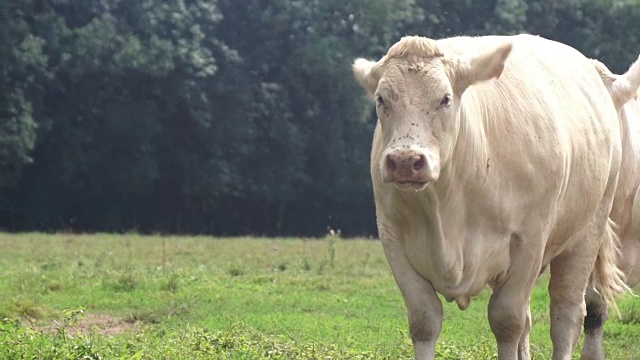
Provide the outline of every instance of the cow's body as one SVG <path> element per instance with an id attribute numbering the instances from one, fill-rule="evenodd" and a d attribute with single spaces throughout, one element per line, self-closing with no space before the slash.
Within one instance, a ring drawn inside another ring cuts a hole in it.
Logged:
<path id="1" fill-rule="evenodd" d="M 618 266 L 623 273 L 627 285 L 634 286 L 640 283 L 640 205 L 640 197 L 638 193 L 640 189 L 640 103 L 637 99 L 637 94 L 640 83 L 640 59 L 634 63 L 625 75 L 615 75 L 608 70 L 605 65 L 595 60 L 593 62 L 610 94 L 619 115 L 622 145 L 622 159 L 618 183 L 610 216 L 611 220 L 616 224 L 615 230 L 620 240 L 620 253 L 618 259 Z M 585 320 L 585 345 L 583 349 L 582 359 L 604 359 L 604 352 L 602 348 L 602 336 L 603 326 L 608 314 L 607 302 L 595 292 L 589 292 L 587 299 L 587 316 Z"/>
<path id="2" fill-rule="evenodd" d="M 551 264 L 550 292 L 554 359 L 569 359 L 579 335 L 585 311 L 584 294 L 592 269 L 600 292 L 608 295 L 620 289 L 620 280 L 612 261 L 616 246 L 607 222 L 620 166 L 620 132 L 615 109 L 610 101 L 601 100 L 609 94 L 587 58 L 567 46 L 532 36 L 455 38 L 436 41 L 414 37 L 401 39 L 379 63 L 356 60 L 353 70 L 361 84 L 377 101 L 378 122 L 373 139 L 371 166 L 379 233 L 388 261 L 405 300 L 416 359 L 433 359 L 442 321 L 442 306 L 436 292 L 464 307 L 488 284 L 494 289 L 489 308 L 489 321 L 497 340 L 500 359 L 529 359 L 528 335 L 530 327 L 529 298 L 537 276 L 546 265 Z"/>

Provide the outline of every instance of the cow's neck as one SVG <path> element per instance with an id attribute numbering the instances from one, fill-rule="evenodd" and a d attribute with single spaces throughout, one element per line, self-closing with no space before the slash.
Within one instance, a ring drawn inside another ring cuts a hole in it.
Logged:
<path id="1" fill-rule="evenodd" d="M 477 196 L 482 193 L 491 165 L 487 149 L 484 125 L 477 119 L 465 119 L 463 109 L 458 120 L 457 138 L 448 162 L 442 168 L 439 180 L 420 193 L 420 202 L 428 219 L 429 226 L 422 228 L 429 232 L 425 237 L 429 239 L 428 250 L 437 261 L 432 262 L 439 267 L 432 270 L 438 273 L 436 277 L 440 283 L 438 287 L 442 293 L 447 294 L 445 287 L 450 287 L 452 294 L 471 289 L 476 279 L 469 277 L 469 273 L 477 273 L 477 258 L 464 256 L 474 252 L 470 249 L 478 244 L 468 242 L 476 240 L 465 231 L 476 226 L 477 218 L 467 213 L 470 209 L 469 204 L 477 200 Z"/>
<path id="2" fill-rule="evenodd" d="M 455 144 L 452 148 L 452 152 L 447 156 L 448 160 L 442 167 L 439 181 L 435 185 L 441 200 L 454 202 L 457 200 L 446 198 L 453 194 L 458 195 L 462 194 L 457 190 L 472 190 L 468 187 L 480 189 L 484 186 L 491 167 L 491 160 L 489 154 L 485 125 L 479 118 L 467 117 L 466 104 L 474 101 L 474 97 L 470 95 L 467 102 L 463 102 L 456 120 L 457 125 L 456 130 Z"/>
<path id="3" fill-rule="evenodd" d="M 461 229 L 458 225 L 451 222 L 463 223 L 465 214 L 463 204 L 460 200 L 456 201 L 449 195 L 450 193 L 447 189 L 436 186 L 430 186 L 425 192 L 429 209 L 428 212 L 431 224 L 431 233 L 429 236 L 432 242 L 431 245 L 440 259 L 445 260 L 440 263 L 441 269 L 439 269 L 444 279 L 451 284 L 459 284 L 462 279 L 464 264 L 464 238 L 460 234 L 456 233 L 456 229 Z"/>
<path id="4" fill-rule="evenodd" d="M 487 224 L 487 214 L 479 213 L 475 196 L 474 185 L 463 186 L 459 181 L 442 184 L 438 181 L 416 195 L 408 192 L 401 192 L 402 200 L 406 206 L 394 207 L 408 212 L 399 213 L 403 220 L 395 219 L 400 223 L 407 249 L 407 255 L 417 271 L 432 282 L 437 291 L 449 299 L 455 299 L 461 308 L 466 307 L 470 297 L 478 294 L 494 277 L 495 270 L 487 258 L 499 244 L 492 228 L 496 224 Z M 495 258 L 493 264 L 502 265 Z M 487 212 L 493 211 L 486 208 Z"/>

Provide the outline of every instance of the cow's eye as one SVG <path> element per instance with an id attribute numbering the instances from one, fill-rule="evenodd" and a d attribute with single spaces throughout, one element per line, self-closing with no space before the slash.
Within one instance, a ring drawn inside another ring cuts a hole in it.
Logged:
<path id="1" fill-rule="evenodd" d="M 381 95 L 377 95 L 376 98 L 377 107 L 378 106 L 383 106 L 385 105 L 383 97 Z"/>
<path id="2" fill-rule="evenodd" d="M 451 104 L 452 98 L 451 100 L 451 95 L 447 94 L 441 99 L 440 105 L 445 107 L 449 107 Z"/>

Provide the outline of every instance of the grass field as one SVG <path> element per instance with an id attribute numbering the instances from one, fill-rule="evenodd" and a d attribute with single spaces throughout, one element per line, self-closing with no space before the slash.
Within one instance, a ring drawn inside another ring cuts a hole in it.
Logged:
<path id="1" fill-rule="evenodd" d="M 181 237 L 126 235 L 23 234 L 17 235 L 0 234 L 0 359 L 401 359 L 412 359 L 404 305 L 378 242 L 370 240 L 343 240 L 336 237 L 321 239 L 288 239 Z M 438 359 L 496 359 L 494 341 L 486 317 L 486 306 L 490 292 L 486 291 L 472 302 L 468 310 L 460 312 L 455 304 L 445 303 L 445 324 L 438 345 Z M 618 301 L 622 317 L 611 319 L 606 326 L 606 350 L 609 359 L 640 359 L 640 298 L 625 295 Z M 532 298 L 533 328 L 531 338 L 533 359 L 550 359 L 547 281 L 543 275 Z"/>

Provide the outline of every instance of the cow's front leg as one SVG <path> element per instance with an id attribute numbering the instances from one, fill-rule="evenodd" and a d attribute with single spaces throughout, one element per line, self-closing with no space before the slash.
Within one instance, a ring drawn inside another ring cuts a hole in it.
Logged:
<path id="1" fill-rule="evenodd" d="M 515 284 L 506 283 L 495 289 L 490 300 L 488 312 L 490 325 L 496 339 L 498 350 L 498 359 L 503 360 L 529 360 L 529 342 L 530 320 L 528 305 L 529 297 L 533 283 L 528 279 L 524 279 L 519 287 L 515 287 Z"/>
<path id="2" fill-rule="evenodd" d="M 431 283 L 415 271 L 409 262 L 404 251 L 404 247 L 399 244 L 383 240 L 383 245 L 386 257 L 404 299 L 408 315 L 410 335 L 413 343 L 416 360 L 432 360 L 435 356 L 436 341 L 442 329 L 443 313 L 442 304 Z"/>
<path id="3" fill-rule="evenodd" d="M 530 307 L 530 298 L 535 282 L 540 271 L 540 266 L 542 255 L 542 249 L 528 249 L 524 238 L 519 235 L 514 235 L 511 239 L 510 251 L 512 258 L 511 264 L 516 264 L 509 269 L 504 281 L 495 287 L 489 303 L 488 314 L 490 325 L 496 339 L 498 350 L 498 360 L 530 360 L 529 339 L 529 334 L 531 326 Z"/>
<path id="4" fill-rule="evenodd" d="M 530 360 L 530 343 L 529 338 L 531 327 L 531 320 L 530 303 L 527 310 L 525 322 L 525 326 L 521 335 L 518 346 L 518 360 Z"/>

